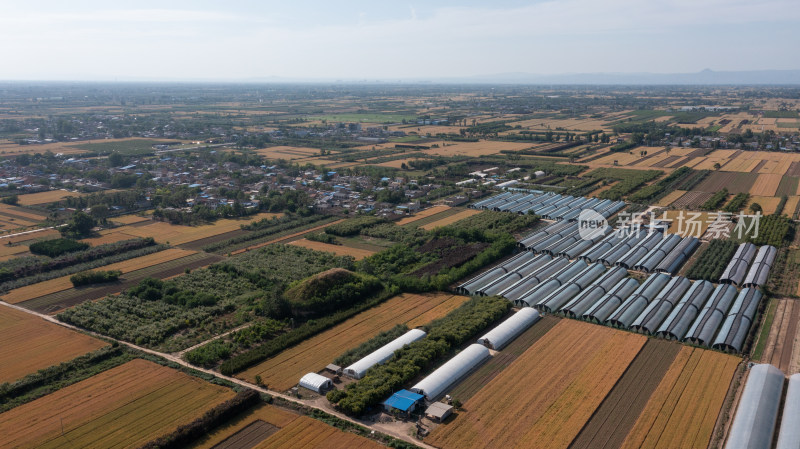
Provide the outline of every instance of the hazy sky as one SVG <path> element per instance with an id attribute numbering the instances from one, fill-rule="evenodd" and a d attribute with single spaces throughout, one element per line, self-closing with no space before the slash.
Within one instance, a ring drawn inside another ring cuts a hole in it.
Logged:
<path id="1" fill-rule="evenodd" d="M 246 0 L 138 1 L 26 1 L 0 0 L 0 79 L 111 80 L 161 79 L 174 80 L 224 79 L 235 80 L 275 77 L 310 79 L 387 80 L 451 77 L 517 72 L 544 74 L 610 72 L 694 72 L 707 68 L 718 70 L 800 69 L 800 3 L 796 0 L 556 0 L 534 1 L 492 0 L 402 2 L 398 1 L 250 1 Z"/>

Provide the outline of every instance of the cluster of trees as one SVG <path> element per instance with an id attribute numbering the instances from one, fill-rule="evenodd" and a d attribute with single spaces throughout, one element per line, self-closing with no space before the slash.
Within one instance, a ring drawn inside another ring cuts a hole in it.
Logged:
<path id="1" fill-rule="evenodd" d="M 675 189 L 676 185 L 681 184 L 694 175 L 695 171 L 688 167 L 682 167 L 674 171 L 664 178 L 653 184 L 644 187 L 633 193 L 628 196 L 628 200 L 638 203 L 647 204 L 651 203 L 665 196 Z"/>
<path id="2" fill-rule="evenodd" d="M 761 217 L 757 236 L 753 236 L 752 233 L 747 236 L 747 240 L 757 245 L 771 245 L 778 248 L 782 246 L 785 241 L 793 238 L 794 229 L 791 225 L 791 220 L 783 215 L 769 215 Z"/>
<path id="3" fill-rule="evenodd" d="M 357 314 L 377 305 L 390 297 L 401 292 L 397 287 L 389 287 L 382 293 L 365 302 L 344 310 L 319 318 L 304 322 L 291 330 L 277 336 L 250 350 L 234 356 L 220 365 L 220 373 L 227 375 L 232 375 L 258 363 L 272 356 L 346 320 Z"/>
<path id="4" fill-rule="evenodd" d="M 81 211 L 76 211 L 65 225 L 59 228 L 59 231 L 63 236 L 75 239 L 89 236 L 92 232 L 92 229 L 98 224 L 95 218 Z"/>
<path id="5" fill-rule="evenodd" d="M 723 207 L 722 211 L 733 213 L 737 213 L 743 210 L 745 205 L 750 197 L 749 193 L 740 193 L 735 195 L 733 199 L 727 204 Z"/>
<path id="6" fill-rule="evenodd" d="M 67 253 L 81 251 L 88 249 L 90 245 L 86 243 L 77 241 L 72 239 L 62 238 L 46 240 L 36 242 L 30 245 L 29 248 L 30 252 L 34 254 L 47 256 L 53 258 L 60 256 Z"/>
<path id="7" fill-rule="evenodd" d="M 339 244 L 335 236 L 331 234 L 328 234 L 324 232 L 320 232 L 318 233 L 314 233 L 308 234 L 304 237 L 308 240 L 313 241 L 330 244 Z"/>
<path id="8" fill-rule="evenodd" d="M 261 210 L 271 212 L 285 212 L 298 213 L 301 215 L 310 215 L 312 212 L 309 207 L 313 204 L 313 198 L 312 200 L 304 190 L 288 190 L 284 191 L 270 190 L 265 197 L 263 196 L 259 197 L 260 205 Z"/>
<path id="9" fill-rule="evenodd" d="M 168 209 L 156 208 L 152 215 L 154 219 L 168 221 L 172 224 L 192 225 L 207 222 L 213 221 L 220 218 L 233 218 L 249 216 L 258 212 L 257 208 L 244 206 L 239 201 L 235 201 L 230 205 L 226 204 L 220 205 L 213 209 L 205 205 L 196 205 L 192 207 L 191 211 L 187 211 L 176 209 Z"/>
<path id="10" fill-rule="evenodd" d="M 724 203 L 728 196 L 728 191 L 726 187 L 721 190 L 716 192 L 707 200 L 699 207 L 703 210 L 711 211 L 716 210 Z"/>
<path id="11" fill-rule="evenodd" d="M 222 360 L 228 358 L 234 353 L 248 349 L 252 346 L 260 343 L 279 335 L 287 327 L 284 322 L 267 318 L 261 318 L 247 327 L 234 332 L 225 337 L 214 340 L 207 344 L 187 352 L 184 357 L 190 363 L 206 367 L 212 367 Z"/>
<path id="12" fill-rule="evenodd" d="M 633 192 L 648 182 L 653 180 L 662 175 L 664 173 L 658 170 L 635 170 L 608 168 L 598 168 L 587 175 L 588 177 L 601 178 L 606 182 L 615 179 L 620 181 L 609 189 L 600 193 L 598 197 L 605 199 L 618 200 Z"/>
<path id="13" fill-rule="evenodd" d="M 340 268 L 334 268 L 306 279 L 287 289 L 283 295 L 288 302 L 294 317 L 316 317 L 340 310 L 362 301 L 383 289 L 381 282 L 373 276 L 353 272 Z"/>
<path id="14" fill-rule="evenodd" d="M 506 314 L 511 305 L 507 300 L 497 297 L 477 297 L 471 299 L 446 316 L 431 323 L 428 327 L 428 335 L 423 339 L 406 346 L 396 352 L 388 362 L 371 368 L 362 379 L 349 385 L 343 390 L 333 390 L 327 394 L 328 400 L 346 413 L 355 416 L 361 415 L 387 397 L 393 392 L 425 370 L 430 368 L 453 349 L 470 339 Z"/>
<path id="15" fill-rule="evenodd" d="M 694 280 L 705 280 L 717 283 L 725 268 L 735 253 L 738 246 L 734 241 L 730 240 L 714 239 L 700 256 L 689 269 L 686 274 L 687 277 Z"/>
<path id="16" fill-rule="evenodd" d="M 351 236 L 359 234 L 364 229 L 386 222 L 386 220 L 382 218 L 368 215 L 349 219 L 342 222 L 330 225 L 323 230 L 327 234 L 343 237 Z"/>
<path id="17" fill-rule="evenodd" d="M 114 282 L 118 280 L 122 273 L 120 270 L 106 270 L 108 271 L 99 270 L 97 271 L 89 271 L 75 274 L 69 278 L 74 287 L 96 284 Z"/>
<path id="18" fill-rule="evenodd" d="M 156 245 L 150 237 L 145 239 L 135 239 L 101 245 L 84 251 L 66 254 L 54 259 L 50 259 L 42 257 L 21 257 L 0 263 L 0 291 L 5 291 L 75 273 L 105 266 L 111 264 L 157 252 L 166 248 L 166 245 Z"/>

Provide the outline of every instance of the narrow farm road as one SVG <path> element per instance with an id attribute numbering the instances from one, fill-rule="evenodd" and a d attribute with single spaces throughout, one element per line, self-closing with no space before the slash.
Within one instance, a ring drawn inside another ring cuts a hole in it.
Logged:
<path id="1" fill-rule="evenodd" d="M 160 357 L 185 367 L 223 379 L 235 384 L 295 403 L 322 411 L 347 421 L 416 445 L 425 449 L 437 449 L 434 447 L 426 444 L 404 433 L 395 431 L 388 426 L 380 426 L 370 421 L 354 419 L 329 407 L 323 407 L 310 401 L 306 401 L 278 392 L 269 390 L 243 380 L 190 364 L 174 354 L 164 353 L 139 346 L 131 343 L 106 336 L 59 321 L 55 317 L 29 310 L 19 306 L 0 301 L 0 305 L 8 307 L 37 316 L 51 323 L 107 340 L 113 341 L 139 351 Z"/>

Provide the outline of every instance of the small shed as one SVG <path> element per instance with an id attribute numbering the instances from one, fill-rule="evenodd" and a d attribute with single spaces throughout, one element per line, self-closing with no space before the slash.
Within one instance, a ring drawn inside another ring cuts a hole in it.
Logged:
<path id="1" fill-rule="evenodd" d="M 395 393 L 389 398 L 383 402 L 384 408 L 388 413 L 396 410 L 405 413 L 410 413 L 414 411 L 419 403 L 423 400 L 424 396 L 404 389 Z"/>
<path id="2" fill-rule="evenodd" d="M 308 373 L 300 379 L 299 386 L 313 391 L 317 393 L 321 394 L 327 390 L 333 388 L 333 384 L 330 378 L 315 373 Z"/>
<path id="3" fill-rule="evenodd" d="M 332 373 L 337 375 L 341 375 L 342 373 L 342 367 L 338 365 L 334 364 L 329 364 L 326 366 L 326 370 Z"/>
<path id="4" fill-rule="evenodd" d="M 453 406 L 439 402 L 435 402 L 426 409 L 425 414 L 428 418 L 439 422 L 443 422 L 448 417 L 452 414 Z"/>

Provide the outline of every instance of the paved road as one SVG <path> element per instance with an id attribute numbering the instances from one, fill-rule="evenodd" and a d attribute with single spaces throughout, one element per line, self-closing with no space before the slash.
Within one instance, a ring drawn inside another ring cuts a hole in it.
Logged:
<path id="1" fill-rule="evenodd" d="M 320 410 L 345 420 L 414 444 L 425 449 L 437 449 L 401 432 L 395 432 L 385 426 L 376 426 L 373 422 L 354 419 L 330 408 L 318 406 L 311 401 L 306 401 L 278 392 L 269 390 L 243 380 L 234 377 L 226 376 L 214 371 L 193 365 L 174 355 L 153 350 L 77 327 L 60 321 L 54 317 L 29 310 L 19 306 L 0 301 L 0 305 L 16 309 L 41 318 L 52 323 L 104 339 L 114 341 L 142 352 L 154 355 L 191 369 L 205 373 L 241 386 L 284 399 L 284 400 Z"/>

